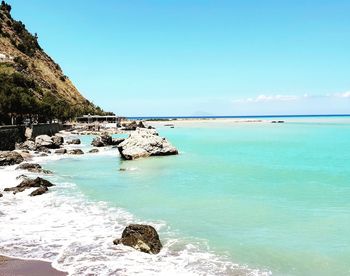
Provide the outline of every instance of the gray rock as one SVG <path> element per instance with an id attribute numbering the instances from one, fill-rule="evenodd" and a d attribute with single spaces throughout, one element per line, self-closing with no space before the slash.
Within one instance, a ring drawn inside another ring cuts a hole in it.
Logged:
<path id="1" fill-rule="evenodd" d="M 112 140 L 112 144 L 117 146 L 118 145 L 124 141 L 126 139 L 124 138 L 113 138 Z"/>
<path id="2" fill-rule="evenodd" d="M 35 151 L 36 149 L 36 147 L 35 142 L 31 141 L 32 140 L 28 140 L 23 143 L 17 144 L 16 145 L 16 149 L 25 150 Z"/>
<path id="3" fill-rule="evenodd" d="M 118 149 L 120 153 L 122 158 L 127 160 L 131 160 L 143 157 L 173 155 L 178 154 L 178 150 L 174 147 L 164 138 L 160 137 L 156 131 L 152 129 L 137 129 L 135 132 L 131 133 L 129 137 L 124 141 L 118 145 Z"/>
<path id="4" fill-rule="evenodd" d="M 45 186 L 42 186 L 40 187 L 29 194 L 29 196 L 36 196 L 41 195 L 47 192 L 48 190 L 49 189 Z"/>
<path id="5" fill-rule="evenodd" d="M 54 145 L 57 145 L 55 146 L 60 147 L 64 142 L 64 138 L 62 136 L 56 135 L 52 137 L 51 138 L 51 139 Z"/>
<path id="6" fill-rule="evenodd" d="M 85 153 L 80 149 L 74 149 L 69 151 L 68 150 L 68 154 L 76 155 L 80 155 Z"/>
<path id="7" fill-rule="evenodd" d="M 67 153 L 67 150 L 63 148 L 59 149 L 54 152 L 57 154 L 63 154 Z"/>
<path id="8" fill-rule="evenodd" d="M 50 148 L 57 148 L 60 147 L 55 144 L 54 143 L 50 136 L 46 135 L 40 135 L 35 138 L 35 143 L 36 147 L 41 148 L 41 147 Z"/>
<path id="9" fill-rule="evenodd" d="M 115 145 L 119 142 L 119 140 L 117 141 L 114 140 L 110 135 L 105 133 L 98 137 L 95 137 L 92 142 L 91 145 L 96 146 L 94 147 L 99 147 Z"/>
<path id="10" fill-rule="evenodd" d="M 91 145 L 97 147 L 103 147 L 104 145 L 100 138 L 101 137 L 95 137 L 92 141 Z"/>
<path id="11" fill-rule="evenodd" d="M 158 254 L 162 247 L 157 231 L 152 226 L 148 225 L 135 224 L 131 224 L 124 229 L 121 239 L 117 239 L 112 242 L 117 245 L 121 243 L 121 244 L 132 247 L 137 250 L 147 253 L 152 254 Z"/>
<path id="12" fill-rule="evenodd" d="M 81 140 L 77 138 L 75 139 L 73 139 L 69 141 L 67 141 L 67 144 L 81 144 Z"/>
<path id="13" fill-rule="evenodd" d="M 24 161 L 24 158 L 18 152 L 12 151 L 0 151 L 0 166 L 6 166 L 11 165 L 18 164 Z"/>
<path id="14" fill-rule="evenodd" d="M 17 170 L 21 169 L 23 170 L 27 170 L 31 172 L 41 172 L 42 170 L 42 169 L 41 165 L 34 163 L 23 163 L 19 165 L 16 169 Z"/>
<path id="15" fill-rule="evenodd" d="M 97 153 L 100 151 L 97 149 L 92 149 L 87 153 Z"/>

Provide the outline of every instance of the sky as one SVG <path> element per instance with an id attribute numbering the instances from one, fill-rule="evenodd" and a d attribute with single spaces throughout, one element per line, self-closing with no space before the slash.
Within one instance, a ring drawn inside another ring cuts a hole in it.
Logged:
<path id="1" fill-rule="evenodd" d="M 104 109 L 123 116 L 262 115 L 301 114 L 350 114 L 350 0 L 322 0 L 161 0 L 62 0 L 58 1 L 36 0 L 7 0 L 12 6 L 12 14 L 15 19 L 22 21 L 31 32 L 38 34 L 40 46 L 57 62 L 83 95 Z"/>

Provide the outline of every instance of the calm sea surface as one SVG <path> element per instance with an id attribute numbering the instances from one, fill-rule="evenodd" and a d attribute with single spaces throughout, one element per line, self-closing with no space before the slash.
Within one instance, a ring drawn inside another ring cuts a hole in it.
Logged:
<path id="1" fill-rule="evenodd" d="M 194 242 L 235 263 L 264 271 L 271 271 L 273 275 L 350 275 L 350 119 L 343 118 L 339 120 L 306 122 L 302 120 L 280 124 L 217 124 L 213 122 L 196 127 L 194 125 L 171 128 L 162 127 L 158 129 L 161 135 L 167 137 L 180 151 L 180 155 L 122 162 L 117 155 L 105 155 L 61 160 L 47 163 L 45 168 L 54 170 L 64 180 L 74 183 L 79 191 L 89 200 L 107 202 L 109 206 L 125 209 L 140 220 L 160 222 L 167 226 L 160 229 L 160 235 L 170 232 L 180 240 Z M 84 137 L 83 141 L 88 145 L 92 137 Z"/>

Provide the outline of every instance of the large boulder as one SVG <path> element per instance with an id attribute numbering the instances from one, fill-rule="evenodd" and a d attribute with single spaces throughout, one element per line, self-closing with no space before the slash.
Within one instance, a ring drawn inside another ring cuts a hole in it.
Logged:
<path id="1" fill-rule="evenodd" d="M 55 146 L 50 136 L 46 135 L 40 135 L 35 138 L 35 143 L 36 147 L 42 147 L 51 148 Z"/>
<path id="2" fill-rule="evenodd" d="M 91 145 L 96 146 L 94 147 L 99 147 L 115 145 L 119 144 L 121 141 L 118 139 L 113 139 L 112 136 L 106 133 L 105 133 L 100 136 L 94 138 L 92 141 Z"/>
<path id="3" fill-rule="evenodd" d="M 121 157 L 127 160 L 132 160 L 143 157 L 173 155 L 178 154 L 178 150 L 174 147 L 164 138 L 160 137 L 156 131 L 152 129 L 137 129 L 136 131 L 130 134 L 131 135 L 118 145 L 118 149 L 121 155 Z"/>
<path id="4" fill-rule="evenodd" d="M 158 254 L 162 247 L 157 231 L 152 226 L 148 225 L 135 224 L 131 224 L 125 228 L 120 239 L 113 240 L 113 243 L 117 245 L 121 243 L 121 244 L 132 247 L 137 250 L 147 253 L 152 254 Z"/>
<path id="5" fill-rule="evenodd" d="M 18 152 L 12 151 L 0 151 L 0 166 L 6 166 L 11 165 L 18 164 L 24 161 L 24 158 Z"/>
<path id="6" fill-rule="evenodd" d="M 16 149 L 25 150 L 35 151 L 36 150 L 36 146 L 34 141 L 28 140 L 24 142 L 19 144 L 16 144 Z"/>

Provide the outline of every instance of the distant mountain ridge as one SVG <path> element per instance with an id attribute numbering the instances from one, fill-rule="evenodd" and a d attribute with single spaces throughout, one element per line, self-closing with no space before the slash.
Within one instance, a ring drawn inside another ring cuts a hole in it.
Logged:
<path id="1" fill-rule="evenodd" d="M 74 85 L 63 72 L 58 64 L 49 56 L 44 51 L 39 45 L 37 35 L 33 35 L 28 32 L 24 24 L 20 21 L 14 20 L 11 15 L 11 6 L 2 1 L 0 8 L 0 123 L 8 123 L 11 117 L 15 117 L 18 123 L 25 118 L 30 117 L 40 121 L 44 121 L 54 119 L 66 120 L 84 114 L 89 114 L 105 115 L 105 112 L 82 96 Z"/>

